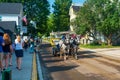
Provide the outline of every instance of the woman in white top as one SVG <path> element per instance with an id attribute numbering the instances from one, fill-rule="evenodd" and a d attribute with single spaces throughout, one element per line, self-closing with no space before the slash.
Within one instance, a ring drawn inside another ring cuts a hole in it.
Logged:
<path id="1" fill-rule="evenodd" d="M 21 62 L 23 55 L 23 47 L 24 45 L 23 41 L 22 41 L 20 36 L 16 36 L 18 37 L 15 39 L 15 51 L 16 59 L 17 67 L 15 67 L 19 70 L 21 70 L 21 64 L 22 60 Z"/>

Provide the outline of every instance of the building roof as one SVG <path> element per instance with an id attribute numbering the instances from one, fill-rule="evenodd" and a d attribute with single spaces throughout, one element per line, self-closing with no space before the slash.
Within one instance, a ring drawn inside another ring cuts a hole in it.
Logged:
<path id="1" fill-rule="evenodd" d="M 72 6 L 74 12 L 78 12 L 80 10 L 80 6 Z"/>
<path id="2" fill-rule="evenodd" d="M 4 31 L 6 33 L 11 33 L 9 34 L 14 33 L 16 32 L 16 21 L 0 21 L 0 29 Z"/>
<path id="3" fill-rule="evenodd" d="M 22 8 L 22 4 L 20 3 L 0 3 L 0 14 L 20 14 L 20 12 Z"/>

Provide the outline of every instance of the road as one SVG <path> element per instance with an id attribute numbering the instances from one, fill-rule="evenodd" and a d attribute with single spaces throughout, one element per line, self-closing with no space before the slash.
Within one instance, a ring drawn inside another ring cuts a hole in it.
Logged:
<path id="1" fill-rule="evenodd" d="M 78 56 L 78 60 L 73 59 L 72 57 L 67 60 L 64 61 L 63 58 L 58 57 L 54 57 L 51 53 L 51 49 L 49 44 L 45 43 L 41 45 L 41 49 L 39 55 L 39 59 L 41 60 L 41 64 L 43 75 L 44 80 L 120 80 L 120 61 L 118 59 L 114 59 L 110 57 L 107 57 L 102 55 L 98 55 L 98 54 L 91 51 L 81 50 L 80 51 Z"/>

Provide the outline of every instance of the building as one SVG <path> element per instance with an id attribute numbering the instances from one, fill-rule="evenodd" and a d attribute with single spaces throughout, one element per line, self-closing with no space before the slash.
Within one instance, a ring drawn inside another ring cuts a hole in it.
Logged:
<path id="1" fill-rule="evenodd" d="M 16 23 L 17 31 L 20 32 L 22 31 L 22 17 L 23 17 L 23 7 L 21 3 L 0 3 L 0 20 L 1 22 L 0 22 L 2 24 L 3 21 L 3 24 L 5 23 L 5 24 L 9 24 L 11 21 L 15 21 Z M 5 20 L 6 22 L 4 22 Z M 4 27 L 3 25 L 2 27 Z M 10 22 L 9 21 L 10 21 Z M 7 23 L 8 22 L 8 23 Z M 12 25 L 11 25 L 12 26 Z M 10 28 L 9 29 L 10 29 Z"/>
<path id="2" fill-rule="evenodd" d="M 70 31 L 74 31 L 75 26 L 73 25 L 71 25 L 72 23 L 72 21 L 73 23 L 76 17 L 77 11 L 78 13 L 80 9 L 80 5 L 76 5 L 72 4 L 69 11 L 70 18 L 70 22 L 71 24 L 70 25 Z"/>

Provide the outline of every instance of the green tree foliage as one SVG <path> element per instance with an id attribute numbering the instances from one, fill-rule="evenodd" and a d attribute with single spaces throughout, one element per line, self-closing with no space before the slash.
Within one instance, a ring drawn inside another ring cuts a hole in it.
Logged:
<path id="1" fill-rule="evenodd" d="M 73 0 L 55 0 L 55 1 L 52 7 L 54 8 L 53 15 L 54 13 L 54 19 L 53 17 L 55 29 L 53 30 L 56 31 L 65 31 L 69 30 L 70 23 L 69 19 L 70 21 L 69 13 L 69 9 L 71 5 L 72 1 Z"/>
<path id="2" fill-rule="evenodd" d="M 82 6 L 81 5 L 80 10 L 77 15 L 76 19 L 73 23 L 73 25 L 77 26 L 75 30 L 76 32 L 77 33 L 82 35 L 86 35 L 87 34 L 92 37 L 96 40 L 96 32 L 97 34 L 96 29 L 96 24 L 97 20 L 94 9 L 93 5 L 94 7 L 94 3 L 92 0 L 87 2 Z"/>
<path id="3" fill-rule="evenodd" d="M 118 0 L 86 0 L 86 1 L 82 7 L 81 8 L 74 23 L 76 24 L 77 28 L 77 30 L 75 30 L 81 34 L 87 34 L 91 35 L 94 39 L 96 38 L 96 34 L 98 33 L 102 33 L 106 40 L 109 46 L 110 45 L 114 42 L 112 41 L 114 41 L 118 39 L 119 37 L 120 39 L 120 16 L 119 18 L 120 14 L 120 1 Z"/>
<path id="4" fill-rule="evenodd" d="M 55 29 L 55 28 L 53 24 L 53 16 L 54 18 L 53 14 L 50 14 L 49 18 L 47 22 L 48 27 L 47 30 L 48 36 L 50 33 L 51 32 Z"/>
<path id="5" fill-rule="evenodd" d="M 47 22 L 48 16 L 50 12 L 49 10 L 49 6 L 50 6 L 47 0 L 28 0 L 22 4 L 26 5 L 24 7 L 24 11 L 27 16 L 27 17 L 30 23 L 30 19 L 31 20 L 35 21 L 37 25 L 37 30 L 36 28 L 37 33 L 41 34 L 45 34 L 48 32 L 46 31 L 48 27 L 47 24 Z M 32 33 L 34 34 L 34 30 Z M 29 29 L 30 31 L 30 28 Z"/>
<path id="6" fill-rule="evenodd" d="M 120 12 L 119 8 L 120 10 L 120 4 L 119 6 L 120 2 L 117 0 L 113 0 L 113 2 L 111 1 L 106 1 L 106 4 L 104 5 L 104 9 L 101 10 L 103 11 L 101 17 L 103 17 L 101 20 L 100 24 L 102 25 L 98 25 L 98 29 L 101 33 L 102 31 L 102 34 L 106 37 L 108 44 L 108 45 L 112 45 L 112 42 L 115 41 L 116 41 L 116 38 L 117 40 L 119 36 L 120 38 L 120 34 L 118 34 L 120 31 L 120 23 L 119 25 L 120 21 L 120 16 L 119 18 L 120 14 L 119 12 Z"/>

